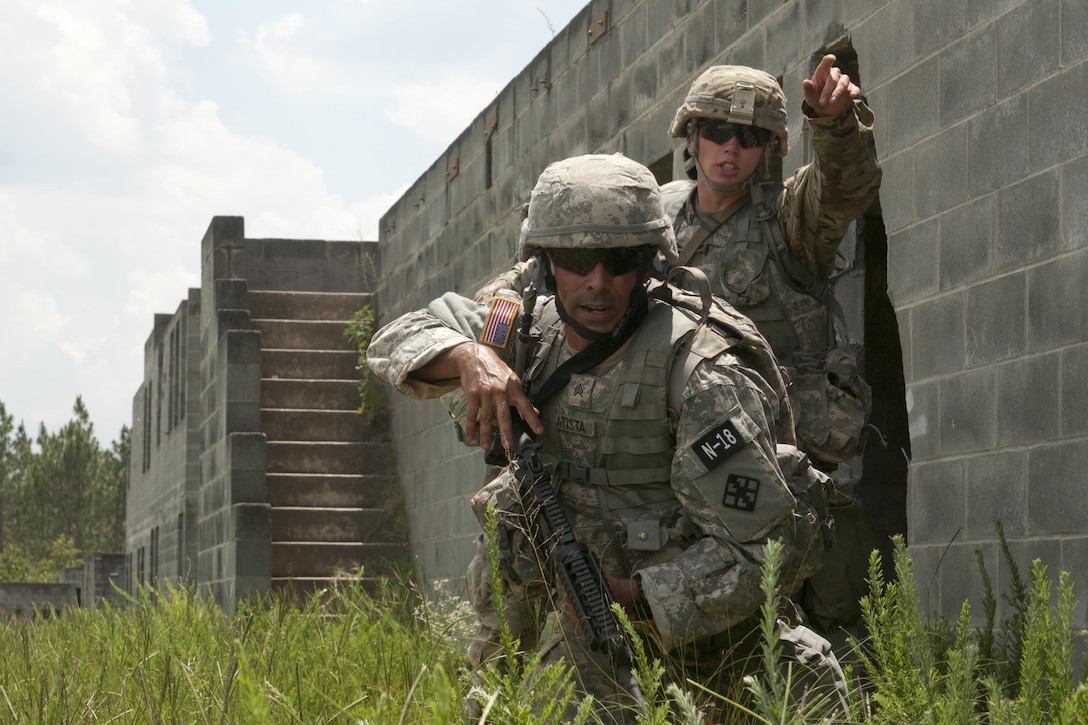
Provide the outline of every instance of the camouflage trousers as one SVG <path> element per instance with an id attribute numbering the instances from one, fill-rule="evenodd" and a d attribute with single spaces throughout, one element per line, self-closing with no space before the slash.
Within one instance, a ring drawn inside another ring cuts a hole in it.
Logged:
<path id="1" fill-rule="evenodd" d="M 738 703 L 746 703 L 750 697 L 743 676 L 758 673 L 763 666 L 758 616 L 720 634 L 667 652 L 655 650 L 652 630 L 643 639 L 652 659 L 657 658 L 666 667 L 665 679 L 691 691 L 684 683 L 691 680 Z M 563 616 L 554 616 L 548 628 L 553 632 L 541 646 L 541 666 L 561 663 L 572 668 L 575 680 L 575 697 L 563 719 L 573 719 L 578 702 L 588 695 L 594 696 L 597 714 L 605 724 L 634 722 L 639 711 L 605 654 L 591 651 L 578 628 Z M 778 621 L 778 633 L 782 656 L 781 667 L 790 667 L 791 702 L 824 697 L 831 707 L 847 712 L 847 682 L 829 641 L 802 623 L 791 601 L 785 599 L 784 614 Z M 513 565 L 500 564 L 501 600 L 506 622 L 521 651 L 531 651 L 539 645 L 548 611 L 559 608 L 542 580 L 523 581 L 529 561 L 515 550 L 521 538 L 499 525 L 500 562 L 521 562 Z M 500 624 L 483 534 L 477 538 L 477 551 L 466 571 L 471 601 L 478 618 L 478 632 L 468 648 L 468 658 L 475 669 L 494 664 L 504 668 Z M 701 696 L 700 706 L 714 722 L 748 722 L 748 716 L 739 710 L 727 711 L 718 697 Z M 643 623 L 651 630 L 653 623 Z"/>
<path id="2" fill-rule="evenodd" d="M 466 582 L 470 601 L 477 615 L 478 629 L 467 650 L 468 659 L 475 669 L 497 660 L 502 654 L 500 615 L 496 605 L 484 534 L 476 537 L 476 551 L 466 571 Z M 520 582 L 510 582 L 510 569 L 500 563 L 500 576 L 503 588 L 501 599 L 504 616 L 512 638 L 518 642 L 521 650 L 527 651 L 535 648 L 539 642 L 544 616 L 543 582 L 538 578 L 527 586 Z M 500 524 L 500 562 L 510 561 L 517 555 L 507 546 L 502 546 L 501 541 L 510 542 L 511 536 Z"/>

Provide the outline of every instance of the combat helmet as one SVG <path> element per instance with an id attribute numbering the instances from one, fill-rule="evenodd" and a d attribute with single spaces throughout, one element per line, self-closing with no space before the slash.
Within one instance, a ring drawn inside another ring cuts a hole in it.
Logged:
<path id="1" fill-rule="evenodd" d="M 624 248 L 645 249 L 641 271 L 648 274 L 655 250 L 672 263 L 679 257 L 672 224 L 665 214 L 659 187 L 652 173 L 645 166 L 620 154 L 591 155 L 570 158 L 550 164 L 540 176 L 531 194 L 527 217 L 521 227 L 519 256 L 522 261 L 538 258 L 536 267 L 542 275 L 542 290 L 556 291 L 552 267 L 545 254 L 547 249 Z M 645 284 L 636 284 L 633 290 L 625 313 L 614 329 L 608 332 L 590 330 L 568 314 L 558 293 L 553 298 L 559 317 L 582 337 L 614 350 L 632 335 L 646 315 L 648 303 Z"/>
<path id="2" fill-rule="evenodd" d="M 708 68 L 693 83 L 684 101 L 677 110 L 669 130 L 670 137 L 683 138 L 691 131 L 690 122 L 699 119 L 706 119 L 751 125 L 769 130 L 774 135 L 773 153 L 784 157 L 788 151 L 787 111 L 785 95 L 777 80 L 767 72 L 744 66 L 721 65 Z"/>
<path id="3" fill-rule="evenodd" d="M 745 66 L 721 65 L 710 67 L 695 80 L 683 102 L 677 110 L 669 130 L 670 137 L 689 139 L 689 146 L 684 148 L 684 166 L 690 178 L 702 178 L 711 189 L 720 193 L 731 193 L 747 188 L 766 173 L 768 155 L 784 156 L 788 150 L 787 116 L 784 92 L 775 78 L 766 72 Z M 695 127 L 700 120 L 708 120 L 755 126 L 771 133 L 772 137 L 759 164 L 752 175 L 738 184 L 724 185 L 715 182 L 706 176 L 698 162 L 699 135 Z"/>
<path id="4" fill-rule="evenodd" d="M 664 211 L 659 187 L 652 173 L 643 165 L 618 153 L 583 155 L 552 163 L 544 170 L 531 194 L 527 218 L 521 225 L 520 260 L 527 261 L 540 250 L 550 248 L 654 247 L 670 262 L 677 261 L 677 247 L 672 226 Z"/>

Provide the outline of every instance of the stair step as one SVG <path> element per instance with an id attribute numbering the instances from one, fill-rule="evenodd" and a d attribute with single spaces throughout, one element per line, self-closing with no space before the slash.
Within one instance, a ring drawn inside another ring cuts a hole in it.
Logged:
<path id="1" fill-rule="evenodd" d="M 255 319 L 330 320 L 348 321 L 361 308 L 372 303 L 372 295 L 368 293 L 336 293 L 254 290 L 250 290 L 248 296 L 248 304 L 251 316 Z"/>
<path id="2" fill-rule="evenodd" d="M 303 379 L 261 379 L 261 409 L 292 409 L 358 411 L 359 402 L 358 381 L 353 379 L 341 380 Z"/>
<path id="3" fill-rule="evenodd" d="M 370 595 L 376 594 L 380 588 L 388 583 L 388 577 L 376 576 L 357 576 L 352 573 L 347 574 L 316 577 L 302 576 L 272 577 L 270 581 L 270 588 L 277 593 L 287 596 L 302 605 L 316 592 L 320 590 L 329 590 L 344 589 L 348 591 L 350 597 L 350 588 L 359 587 L 366 593 Z M 331 595 L 326 595 L 325 600 L 329 600 Z"/>
<path id="4" fill-rule="evenodd" d="M 357 351 L 344 336 L 347 321 L 271 319 L 250 319 L 250 327 L 261 332 L 262 348 L 306 350 L 340 350 Z"/>
<path id="5" fill-rule="evenodd" d="M 266 478 L 267 497 L 274 510 L 279 507 L 353 507 L 364 508 L 384 505 L 394 496 L 399 497 L 396 479 L 391 475 L 267 473 Z"/>
<path id="6" fill-rule="evenodd" d="M 364 566 L 364 573 L 369 576 L 396 572 L 408 562 L 408 550 L 406 544 L 396 543 L 326 543 L 304 542 L 271 542 L 271 574 L 272 578 L 297 576 L 312 577 L 324 577 L 357 571 L 360 566 Z"/>
<path id="7" fill-rule="evenodd" d="M 261 429 L 269 441 L 318 441 L 357 442 L 363 440 L 365 428 L 364 419 L 355 411 L 327 410 L 279 409 L 262 408 L 261 413 Z"/>
<path id="8" fill-rule="evenodd" d="M 358 379 L 359 354 L 355 350 L 300 350 L 263 348 L 261 355 L 261 374 L 263 378 L 280 379 Z"/>
<path id="9" fill-rule="evenodd" d="M 339 442 L 295 442 L 267 441 L 266 446 L 266 473 L 340 474 L 385 475 L 391 470 L 392 450 L 388 443 L 362 442 L 349 443 Z"/>
<path id="10" fill-rule="evenodd" d="M 272 542 L 347 542 L 388 541 L 395 537 L 395 508 L 321 508 L 293 507 L 289 508 L 272 508 L 271 513 Z"/>

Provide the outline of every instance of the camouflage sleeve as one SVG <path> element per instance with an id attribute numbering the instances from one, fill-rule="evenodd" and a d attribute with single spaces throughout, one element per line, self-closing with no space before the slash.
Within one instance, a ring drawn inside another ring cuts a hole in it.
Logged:
<path id="1" fill-rule="evenodd" d="M 764 395 L 741 371 L 735 358 L 727 354 L 700 362 L 688 380 L 678 424 L 676 451 L 672 467 L 672 487 L 681 505 L 681 515 L 698 533 L 684 550 L 672 560 L 639 569 L 641 584 L 665 648 L 720 633 L 753 615 L 761 603 L 760 568 L 763 546 L 769 538 L 782 538 L 790 555 L 792 520 L 796 501 L 785 481 L 777 459 L 769 405 Z"/>
<path id="2" fill-rule="evenodd" d="M 521 295 L 529 285 L 534 272 L 536 263 L 535 258 L 527 262 L 515 262 L 512 268 L 502 273 L 488 282 L 478 290 L 474 298 L 478 304 L 489 304 L 494 297 L 501 293 Z"/>
<path id="3" fill-rule="evenodd" d="M 453 293 L 447 293 L 421 310 L 405 314 L 382 327 L 374 336 L 367 349 L 367 363 L 373 372 L 408 397 L 422 399 L 437 397 L 458 387 L 459 381 L 455 380 L 437 384 L 424 382 L 411 377 L 412 372 L 423 367 L 440 354 L 466 341 L 479 341 L 498 349 L 503 359 L 512 360 L 514 349 L 512 339 L 520 309 L 520 301 L 498 296 L 485 306 Z M 503 326 L 494 325 L 496 307 L 507 304 Z M 507 336 L 501 340 L 496 335 L 495 329 Z"/>
<path id="4" fill-rule="evenodd" d="M 813 141 L 814 161 L 796 171 L 785 183 L 786 191 L 780 202 L 780 222 L 794 255 L 803 260 L 815 274 L 826 276 L 833 271 L 836 250 L 850 223 L 867 209 L 877 196 L 881 179 L 881 170 L 877 159 L 873 134 L 874 115 L 866 104 L 858 99 L 849 111 L 832 118 L 814 118 L 804 105 Z"/>

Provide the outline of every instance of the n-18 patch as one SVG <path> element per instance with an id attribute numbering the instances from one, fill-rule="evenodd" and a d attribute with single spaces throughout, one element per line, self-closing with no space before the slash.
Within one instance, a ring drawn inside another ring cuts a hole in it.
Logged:
<path id="1" fill-rule="evenodd" d="M 744 442 L 735 425 L 731 419 L 725 419 L 692 444 L 691 449 L 708 470 L 715 468 L 744 446 Z"/>
<path id="2" fill-rule="evenodd" d="M 723 496 L 722 505 L 726 507 L 750 512 L 755 509 L 760 481 L 754 478 L 737 474 L 730 474 L 727 479 Z"/>

